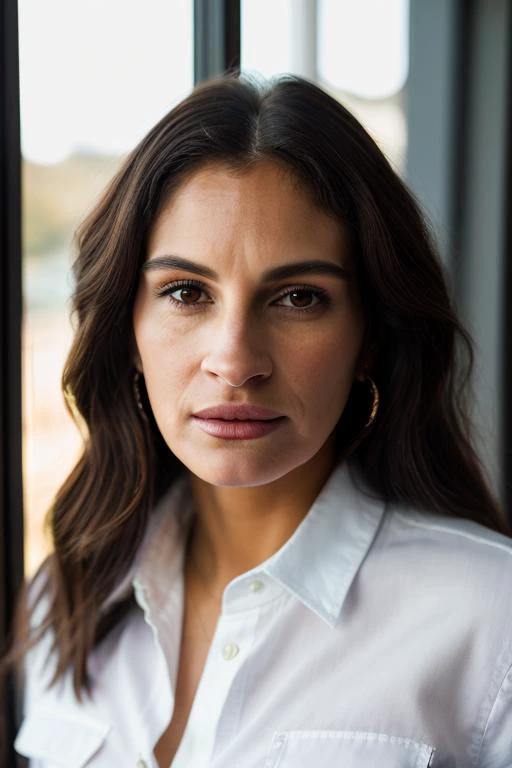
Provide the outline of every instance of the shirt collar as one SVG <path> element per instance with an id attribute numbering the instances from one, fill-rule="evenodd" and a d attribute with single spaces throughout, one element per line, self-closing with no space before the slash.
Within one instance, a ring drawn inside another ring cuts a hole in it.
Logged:
<path id="1" fill-rule="evenodd" d="M 327 480 L 307 514 L 288 541 L 270 558 L 261 566 L 264 571 L 290 591 L 305 605 L 332 627 L 336 624 L 349 589 L 374 539 L 384 512 L 384 502 L 371 496 L 365 488 L 354 467 L 345 462 L 337 465 Z"/>
<path id="2" fill-rule="evenodd" d="M 355 468 L 343 461 L 335 467 L 304 518 L 291 536 L 279 550 L 258 566 L 232 580 L 226 591 L 233 596 L 242 592 L 240 586 L 264 574 L 292 594 L 330 626 L 335 626 L 350 587 L 377 533 L 385 508 L 384 502 L 370 495 Z M 142 585 L 160 605 L 164 603 L 171 587 L 179 578 L 183 567 L 186 533 L 194 513 L 193 503 L 188 474 L 184 473 L 174 483 L 153 514 L 136 562 L 129 575 L 133 585 Z"/>

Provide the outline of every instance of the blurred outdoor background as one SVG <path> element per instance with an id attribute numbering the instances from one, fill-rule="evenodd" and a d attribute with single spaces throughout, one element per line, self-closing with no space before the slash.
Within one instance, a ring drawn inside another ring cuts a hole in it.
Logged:
<path id="1" fill-rule="evenodd" d="M 193 88 L 194 72 L 193 44 L 194 27 L 193 0 L 18 0 L 19 20 L 22 150 L 24 320 L 23 325 L 23 436 L 26 572 L 32 574 L 49 548 L 42 522 L 56 491 L 80 455 L 80 436 L 65 409 L 59 381 L 71 338 L 69 311 L 74 232 L 126 155 L 158 120 Z M 447 91 L 430 125 L 413 107 L 421 98 L 432 99 L 432 79 L 451 73 L 449 40 L 437 51 L 429 51 L 429 41 L 417 42 L 431 57 L 433 65 L 417 75 L 413 92 L 410 88 L 411 11 L 420 4 L 440 7 L 436 0 L 367 0 L 243 0 L 241 6 L 242 70 L 269 76 L 292 71 L 315 80 L 356 114 L 377 141 L 397 171 L 413 186 L 437 229 L 442 252 L 457 273 L 457 254 L 463 251 L 462 235 L 455 240 L 442 197 L 461 157 L 457 151 L 446 154 L 453 145 L 453 135 L 447 138 L 442 117 L 451 110 L 451 96 Z M 497 444 L 492 425 L 499 375 L 491 372 L 490 392 L 482 394 L 484 441 L 494 478 L 498 485 Z M 484 263 L 481 274 L 471 278 L 461 299 L 461 310 L 473 301 L 471 292 L 486 280 Z M 428 131 L 435 131 L 436 152 L 418 151 L 419 142 L 429 140 Z M 495 174 L 481 194 L 493 205 Z M 448 15 L 442 34 L 450 34 L 450 0 L 440 0 Z M 414 24 L 415 35 L 421 35 L 421 24 Z"/>

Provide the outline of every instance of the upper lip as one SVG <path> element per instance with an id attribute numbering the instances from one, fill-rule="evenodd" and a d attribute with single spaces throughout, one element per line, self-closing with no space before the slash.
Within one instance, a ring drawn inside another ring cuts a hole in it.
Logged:
<path id="1" fill-rule="evenodd" d="M 268 420 L 277 418 L 283 415 L 270 409 L 252 405 L 246 404 L 244 405 L 222 405 L 209 407 L 194 413 L 193 415 L 205 419 L 244 420 Z"/>

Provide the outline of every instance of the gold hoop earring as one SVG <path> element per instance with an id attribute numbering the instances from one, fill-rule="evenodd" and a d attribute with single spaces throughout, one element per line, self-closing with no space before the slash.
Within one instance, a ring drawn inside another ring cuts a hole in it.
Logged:
<path id="1" fill-rule="evenodd" d="M 138 409 L 143 419 L 148 422 L 147 414 L 145 412 L 141 397 L 139 383 L 141 375 L 140 371 L 136 370 L 133 377 L 133 388 L 135 401 Z"/>
<path id="2" fill-rule="evenodd" d="M 379 392 L 375 383 L 371 377 L 367 376 L 365 380 L 369 382 L 371 387 L 373 400 L 372 401 L 372 405 L 369 417 L 364 427 L 365 429 L 371 425 L 374 421 L 378 410 L 380 401 L 380 397 Z"/>

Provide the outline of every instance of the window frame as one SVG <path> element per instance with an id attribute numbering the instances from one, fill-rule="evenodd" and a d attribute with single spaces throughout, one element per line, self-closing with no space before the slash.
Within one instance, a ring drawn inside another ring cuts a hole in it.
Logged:
<path id="1" fill-rule="evenodd" d="M 0 489 L 0 649 L 5 650 L 13 617 L 16 597 L 23 578 L 23 559 L 24 537 L 22 481 L 22 397 L 21 382 L 22 260 L 21 237 L 21 163 L 19 95 L 18 28 L 17 3 L 10 0 L 0 0 L 0 54 L 1 58 L 0 103 L 0 240 L 0 434 L 1 438 Z M 12 736 L 18 717 L 13 673 L 0 683 L 0 765 L 16 765 L 12 742 Z"/>

